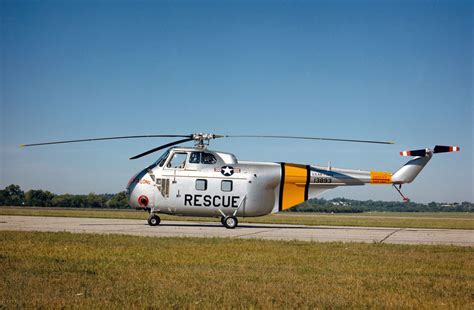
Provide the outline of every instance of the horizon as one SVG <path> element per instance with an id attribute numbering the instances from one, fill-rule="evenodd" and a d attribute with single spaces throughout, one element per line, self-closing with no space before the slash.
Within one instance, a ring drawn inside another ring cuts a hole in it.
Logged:
<path id="1" fill-rule="evenodd" d="M 322 196 L 318 196 L 320 197 L 311 198 L 306 201 L 321 200 L 329 201 L 340 200 L 348 200 L 364 202 L 365 201 L 381 202 L 394 203 L 400 203 L 408 205 L 409 203 L 422 204 L 436 203 L 439 204 L 445 203 L 450 204 L 461 204 L 466 203 L 473 204 L 474 202 L 470 201 L 441 201 L 419 202 L 410 200 L 408 203 L 402 200 L 374 200 L 368 199 L 364 200 L 345 197 L 335 197 L 327 198 Z M 120 191 L 122 192 L 110 193 L 112 192 L 106 193 L 98 193 L 94 192 L 78 194 L 70 193 L 59 193 L 49 192 L 56 196 L 65 195 L 70 195 L 75 196 L 73 195 L 82 196 L 92 195 L 103 196 L 112 196 L 126 191 Z M 20 185 L 20 189 L 26 194 L 29 190 L 34 190 L 47 191 L 42 189 L 38 188 L 26 190 L 22 189 Z M 10 184 L 6 187 L 13 185 L 18 185 L 16 184 Z M 0 189 L 1 190 L 5 190 L 6 186 L 5 188 Z M 305 202 L 300 203 L 304 204 Z"/>

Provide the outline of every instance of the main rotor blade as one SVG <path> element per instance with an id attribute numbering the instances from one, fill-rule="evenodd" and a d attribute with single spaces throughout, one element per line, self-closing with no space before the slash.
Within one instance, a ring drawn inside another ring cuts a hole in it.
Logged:
<path id="1" fill-rule="evenodd" d="M 178 140 L 152 149 L 145 152 L 137 155 L 130 158 L 130 160 L 136 159 L 147 155 L 165 148 L 167 148 L 171 146 L 194 140 L 195 139 L 189 138 L 186 139 Z"/>
<path id="2" fill-rule="evenodd" d="M 268 138 L 289 139 L 297 139 L 314 140 L 333 141 L 348 142 L 365 143 L 386 144 L 395 144 L 395 142 L 387 141 L 382 141 L 360 140 L 347 139 L 325 138 L 318 137 L 296 136 L 288 136 L 266 135 L 227 135 L 224 137 L 235 138 Z"/>
<path id="3" fill-rule="evenodd" d="M 188 135 L 134 135 L 132 136 L 122 136 L 110 137 L 94 138 L 71 140 L 58 141 L 41 143 L 27 144 L 23 144 L 19 146 L 22 147 L 39 146 L 43 145 L 62 144 L 67 143 L 88 142 L 92 141 L 113 140 L 126 139 L 145 138 L 166 137 L 184 137 L 189 138 L 192 136 Z"/>

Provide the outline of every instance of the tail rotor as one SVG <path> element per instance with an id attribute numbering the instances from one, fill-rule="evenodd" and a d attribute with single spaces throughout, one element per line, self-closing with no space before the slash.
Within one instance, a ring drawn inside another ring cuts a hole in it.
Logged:
<path id="1" fill-rule="evenodd" d="M 399 152 L 401 156 L 411 156 L 416 157 L 409 161 L 397 171 L 392 175 L 392 182 L 393 186 L 398 192 L 406 203 L 410 200 L 402 194 L 401 190 L 402 184 L 412 183 L 417 176 L 430 160 L 433 154 L 449 152 L 455 152 L 460 151 L 460 147 L 456 146 L 443 146 L 437 145 L 432 149 L 427 148 L 425 149 L 411 150 Z"/>
<path id="2" fill-rule="evenodd" d="M 433 150 L 429 149 L 430 148 L 425 149 L 413 150 L 399 152 L 401 156 L 422 156 L 420 157 L 430 156 L 433 154 L 440 153 L 453 152 L 460 151 L 460 147 L 456 146 L 444 146 L 436 145 Z"/>

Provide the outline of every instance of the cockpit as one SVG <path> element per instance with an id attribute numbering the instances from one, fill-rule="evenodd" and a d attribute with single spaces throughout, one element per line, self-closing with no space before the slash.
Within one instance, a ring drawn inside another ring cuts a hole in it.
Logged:
<path id="1" fill-rule="evenodd" d="M 201 169 L 218 165 L 222 165 L 237 164 L 237 159 L 233 154 L 206 150 L 187 149 L 179 148 L 171 148 L 161 155 L 155 163 L 147 168 L 161 167 L 164 169 L 189 169 L 193 170 L 199 167 Z"/>
<path id="2" fill-rule="evenodd" d="M 206 164 L 206 165 L 210 164 L 212 165 L 217 163 L 217 160 L 213 154 L 204 152 L 196 151 L 198 152 L 191 152 L 190 155 L 189 159 L 189 163 L 196 164 Z"/>

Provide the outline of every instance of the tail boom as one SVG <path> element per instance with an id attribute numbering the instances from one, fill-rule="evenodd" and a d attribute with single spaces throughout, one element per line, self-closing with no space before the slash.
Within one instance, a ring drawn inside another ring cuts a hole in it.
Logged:
<path id="1" fill-rule="evenodd" d="M 309 199 L 314 198 L 326 191 L 341 186 L 358 186 L 368 184 L 388 184 L 399 185 L 413 182 L 418 175 L 432 158 L 433 154 L 454 151 L 459 151 L 459 147 L 436 146 L 434 150 L 428 149 L 400 152 L 404 156 L 416 156 L 399 169 L 394 173 L 379 171 L 366 171 L 318 166 L 287 163 L 281 163 L 281 172 L 280 183 L 277 189 L 277 197 L 273 212 L 277 212 L 291 208 Z M 407 198 L 402 195 L 405 201 Z"/>

